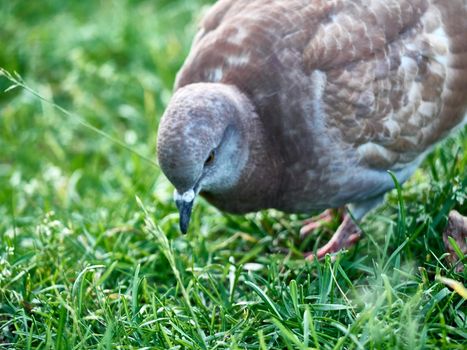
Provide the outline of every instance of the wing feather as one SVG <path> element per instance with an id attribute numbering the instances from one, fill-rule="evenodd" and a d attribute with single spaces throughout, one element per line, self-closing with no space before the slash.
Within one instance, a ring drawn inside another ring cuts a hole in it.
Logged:
<path id="1" fill-rule="evenodd" d="M 372 1 L 368 7 L 350 7 L 334 17 L 334 21 L 321 27 L 305 50 L 307 68 L 324 70 L 328 77 L 323 102 L 326 107 L 326 121 L 329 127 L 339 130 L 344 141 L 358 150 L 361 162 L 373 168 L 390 169 L 399 169 L 414 161 L 434 142 L 438 140 L 464 116 L 460 110 L 467 105 L 466 81 L 457 77 L 467 74 L 465 62 L 456 59 L 455 54 L 465 55 L 466 37 L 460 39 L 457 35 L 466 29 L 466 17 L 461 17 L 462 11 L 455 14 L 456 6 L 447 11 L 448 5 L 442 3 L 443 11 L 426 1 Z M 454 28 L 446 26 L 447 15 L 455 24 Z M 461 0 L 457 2 L 457 11 L 461 10 Z"/>

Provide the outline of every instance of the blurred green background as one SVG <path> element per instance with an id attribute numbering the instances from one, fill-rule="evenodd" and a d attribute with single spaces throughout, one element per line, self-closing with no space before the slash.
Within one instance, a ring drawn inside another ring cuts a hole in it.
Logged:
<path id="1" fill-rule="evenodd" d="M 68 1 L 64 0 L 0 0 L 0 67 L 19 74 L 39 94 L 74 113 L 68 116 L 19 87 L 0 95 L 0 349 L 54 348 L 253 349 L 430 349 L 464 349 L 467 340 L 465 300 L 434 277 L 439 274 L 465 282 L 465 273 L 458 273 L 447 263 L 441 236 L 449 210 L 454 208 L 466 214 L 466 132 L 460 133 L 436 149 L 404 189 L 401 199 L 392 191 L 383 207 L 371 214 L 362 224 L 367 236 L 357 248 L 333 261 L 305 265 L 300 252 L 313 250 L 330 236 L 339 223 L 335 221 L 305 241 L 299 240 L 300 216 L 268 211 L 237 217 L 224 215 L 201 200 L 194 213 L 191 234 L 179 237 L 178 218 L 172 198 L 172 189 L 157 167 L 134 152 L 155 160 L 157 124 L 170 98 L 175 75 L 187 55 L 198 21 L 213 0 L 95 0 Z M 81 125 L 82 119 L 135 151 L 130 152 L 113 141 Z M 169 246 L 150 223 L 155 222 L 170 240 Z M 13 84 L 0 75 L 0 92 Z"/>

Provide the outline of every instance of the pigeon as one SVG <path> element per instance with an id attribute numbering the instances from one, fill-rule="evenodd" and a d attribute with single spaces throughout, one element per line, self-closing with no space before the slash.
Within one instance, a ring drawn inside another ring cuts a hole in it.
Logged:
<path id="1" fill-rule="evenodd" d="M 186 61 L 177 75 L 173 95 L 159 124 L 157 157 L 162 171 L 175 188 L 174 196 L 180 215 L 180 230 L 187 233 L 194 201 L 200 195 L 213 205 L 226 212 L 240 214 L 271 208 L 288 213 L 305 213 L 332 208 L 347 208 L 341 224 L 330 241 L 316 252 L 318 258 L 354 244 L 362 236 L 358 224 L 367 213 L 381 203 L 386 192 L 394 188 L 394 181 L 388 171 L 402 184 L 410 177 L 433 147 L 465 124 L 467 111 L 467 0 L 220 0 L 205 15 Z M 315 223 L 310 221 L 302 231 L 306 233 Z M 466 226 L 467 221 L 456 220 Z"/>

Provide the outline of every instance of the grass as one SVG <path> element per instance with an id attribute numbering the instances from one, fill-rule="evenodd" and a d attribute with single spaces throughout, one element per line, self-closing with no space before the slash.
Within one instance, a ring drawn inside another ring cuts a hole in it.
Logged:
<path id="1" fill-rule="evenodd" d="M 467 272 L 460 273 L 446 261 L 441 235 L 451 208 L 467 214 L 467 136 L 466 129 L 438 147 L 408 183 L 388 195 L 384 205 L 361 223 L 366 235 L 356 248 L 338 255 L 335 261 L 305 263 L 298 252 L 312 249 L 328 238 L 336 222 L 302 243 L 298 236 L 301 216 L 269 211 L 237 217 L 225 215 L 200 200 L 194 212 L 190 234 L 180 237 L 171 187 L 151 160 L 155 159 L 155 144 L 158 121 L 170 97 L 174 77 L 188 51 L 201 12 L 210 1 L 115 0 L 69 2 L 56 0 L 29 2 L 14 0 L 0 2 L 0 66 L 11 72 L 17 71 L 33 90 L 72 112 L 65 114 L 20 87 L 0 94 L 0 348 L 19 349 L 288 349 L 465 349 L 467 342 L 467 302 L 461 295 Z M 1 91 L 12 85 L 12 81 L 0 76 Z M 291 253 L 280 253 L 287 247 Z"/>

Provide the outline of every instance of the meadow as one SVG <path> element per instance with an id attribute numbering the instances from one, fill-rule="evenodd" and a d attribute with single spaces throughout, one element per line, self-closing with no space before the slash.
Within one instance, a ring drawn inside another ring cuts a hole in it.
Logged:
<path id="1" fill-rule="evenodd" d="M 187 55 L 199 18 L 213 0 L 123 0 L 41 1 L 1 0 L 0 5 L 0 66 L 5 70 L 0 77 L 0 349 L 467 349 L 467 301 L 462 295 L 467 273 L 449 264 L 441 236 L 451 208 L 467 215 L 467 131 L 466 127 L 435 149 L 408 183 L 388 194 L 383 206 L 371 213 L 362 223 L 364 238 L 355 248 L 339 253 L 334 261 L 304 262 L 302 252 L 315 249 L 328 239 L 339 223 L 333 222 L 302 242 L 298 234 L 303 215 L 287 215 L 272 210 L 240 216 L 226 215 L 200 199 L 195 207 L 189 235 L 181 236 L 171 186 L 156 166 L 156 138 L 159 119 L 170 98 L 175 74 Z M 458 266 L 467 265 L 467 258 L 461 257 Z"/>

